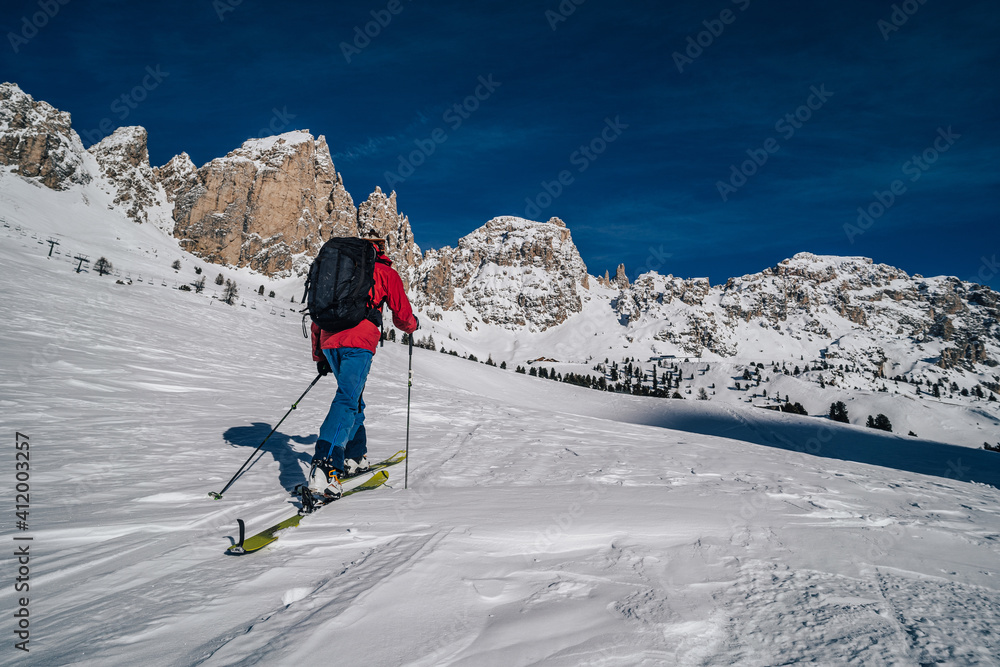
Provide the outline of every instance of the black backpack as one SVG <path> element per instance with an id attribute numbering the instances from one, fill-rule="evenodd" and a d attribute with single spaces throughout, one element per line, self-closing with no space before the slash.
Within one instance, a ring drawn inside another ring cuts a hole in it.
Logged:
<path id="1" fill-rule="evenodd" d="M 367 318 L 381 328 L 381 304 L 371 303 L 370 292 L 375 283 L 374 271 L 378 256 L 371 241 L 350 237 L 330 238 L 322 247 L 312 264 L 306 282 L 303 298 L 309 317 L 324 331 L 335 333 L 352 328 Z"/>

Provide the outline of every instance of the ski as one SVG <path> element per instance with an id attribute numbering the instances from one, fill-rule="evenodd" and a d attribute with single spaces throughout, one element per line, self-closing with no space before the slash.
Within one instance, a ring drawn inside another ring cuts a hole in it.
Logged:
<path id="1" fill-rule="evenodd" d="M 278 533 L 286 528 L 297 527 L 305 514 L 301 511 L 292 516 L 278 523 L 259 533 L 244 539 L 245 524 L 242 520 L 238 520 L 240 527 L 240 542 L 227 548 L 226 553 L 232 555 L 241 555 L 255 552 L 270 544 L 278 539 Z M 343 491 L 342 498 L 358 493 L 375 489 L 385 484 L 389 476 L 385 470 L 378 470 L 369 478 L 361 483 Z M 332 500 L 325 502 L 320 501 L 311 504 L 311 508 L 307 513 L 336 501 Z"/>
<path id="2" fill-rule="evenodd" d="M 401 450 L 383 460 L 372 464 L 368 469 L 357 473 L 353 475 L 341 477 L 341 479 L 351 479 L 364 474 L 377 471 L 403 462 L 406 457 L 406 450 Z"/>

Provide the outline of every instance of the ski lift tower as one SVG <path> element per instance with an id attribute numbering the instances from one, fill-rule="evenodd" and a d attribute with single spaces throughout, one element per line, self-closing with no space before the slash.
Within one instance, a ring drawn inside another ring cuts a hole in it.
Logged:
<path id="1" fill-rule="evenodd" d="M 81 254 L 73 258 L 79 261 L 77 269 L 76 267 L 76 272 L 79 273 L 82 271 L 82 267 L 83 263 L 89 263 L 89 256 Z"/>
<path id="2" fill-rule="evenodd" d="M 54 249 L 56 246 L 61 245 L 57 239 L 50 237 L 47 241 L 50 245 L 50 249 L 47 257 L 51 257 Z"/>

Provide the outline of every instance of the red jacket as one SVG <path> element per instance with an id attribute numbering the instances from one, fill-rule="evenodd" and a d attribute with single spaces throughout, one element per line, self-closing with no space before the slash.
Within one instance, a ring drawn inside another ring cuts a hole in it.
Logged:
<path id="1" fill-rule="evenodd" d="M 411 305 L 404 290 L 400 275 L 392 268 L 390 259 L 380 252 L 379 261 L 375 264 L 374 277 L 375 283 L 370 292 L 373 303 L 380 304 L 385 300 L 392 312 L 393 325 L 405 332 L 412 334 L 417 328 L 417 322 L 413 314 Z M 321 359 L 321 349 L 333 349 L 346 347 L 367 349 L 374 354 L 381 335 L 379 328 L 367 318 L 351 329 L 334 334 L 321 330 L 314 321 L 311 326 L 312 334 L 312 354 L 314 362 Z"/>

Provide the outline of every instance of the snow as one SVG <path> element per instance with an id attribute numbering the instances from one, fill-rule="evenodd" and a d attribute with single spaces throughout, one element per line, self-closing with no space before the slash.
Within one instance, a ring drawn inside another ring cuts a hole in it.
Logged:
<path id="1" fill-rule="evenodd" d="M 756 408 L 743 400 L 681 401 L 608 394 L 514 373 L 423 349 L 414 350 L 408 489 L 402 486 L 403 466 L 391 468 L 390 486 L 326 507 L 256 555 L 226 557 L 241 517 L 256 531 L 294 513 L 288 491 L 301 481 L 335 383 L 323 379 L 273 435 L 261 458 L 219 501 L 211 500 L 313 378 L 314 370 L 298 319 L 236 306 L 160 284 L 174 258 L 182 256 L 186 273 L 195 261 L 153 226 L 132 224 L 85 187 L 54 194 L 7 174 L 0 175 L 0 291 L 3 295 L 0 421 L 4 432 L 30 435 L 31 451 L 31 546 L 31 651 L 16 658 L 24 665 L 156 665 L 311 664 L 319 656 L 342 665 L 554 665 L 999 664 L 1000 454 L 934 441 L 929 423 L 919 439 Z M 379 459 L 404 447 L 408 350 L 388 343 L 376 356 L 366 395 L 371 456 Z M 570 318 L 579 328 L 521 336 L 483 329 L 477 345 L 509 340 L 519 360 L 530 351 L 585 356 L 596 329 L 618 326 L 613 314 L 587 310 Z M 125 286 L 47 254 L 49 233 L 64 240 L 61 249 L 107 255 L 125 270 L 158 278 Z M 697 359 L 684 368 L 696 388 L 737 368 Z M 770 381 L 776 390 L 806 396 L 807 380 L 781 374 Z M 868 409 L 904 398 L 840 390 Z M 0 632 L 12 638 L 14 593 L 5 587 Z M 920 404 L 929 421 L 973 407 Z M 3 485 L 7 526 L 13 527 L 14 486 Z M 952 421 L 960 439 L 982 438 L 966 420 Z M 13 475 L 13 447 L 6 447 L 6 476 Z M 246 281 L 262 278 L 225 269 Z"/>
<path id="2" fill-rule="evenodd" d="M 260 138 L 249 139 L 243 143 L 240 150 L 245 152 L 256 153 L 264 153 L 270 151 L 276 147 L 285 144 L 289 147 L 303 143 L 313 141 L 313 137 L 306 131 L 302 131 L 296 130 L 277 135 Z"/>
<path id="3" fill-rule="evenodd" d="M 133 146 L 139 141 L 145 141 L 147 133 L 143 127 L 139 126 L 125 126 L 116 128 L 113 133 L 105 137 L 99 142 L 89 149 L 89 153 L 107 152 L 111 152 Z"/>

